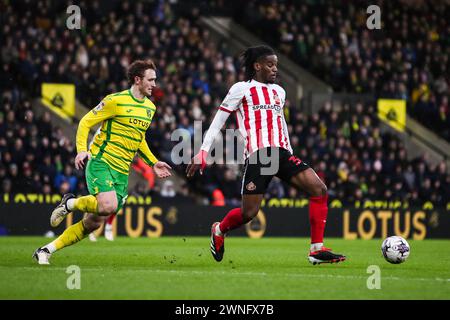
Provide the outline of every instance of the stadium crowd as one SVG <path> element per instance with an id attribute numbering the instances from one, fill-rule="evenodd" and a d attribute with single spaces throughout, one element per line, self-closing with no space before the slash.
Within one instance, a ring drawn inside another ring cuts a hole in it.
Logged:
<path id="1" fill-rule="evenodd" d="M 243 2 L 231 1 L 235 6 L 217 0 L 217 13 L 226 6 L 229 14 L 238 22 L 332 86 L 336 92 L 363 93 L 374 93 L 380 97 L 403 99 L 407 101 L 409 114 L 450 142 L 450 107 L 449 103 L 450 73 L 450 26 L 449 22 L 450 4 L 446 1 L 427 1 L 423 0 L 409 1 L 341 1 L 326 0 L 308 1 L 273 1 L 252 0 Z M 366 22 L 369 16 L 366 9 L 375 3 L 380 7 L 381 29 L 368 29 Z"/>
<path id="2" fill-rule="evenodd" d="M 224 42 L 218 45 L 211 39 L 209 32 L 197 23 L 199 11 L 194 9 L 189 15 L 177 15 L 176 5 L 163 1 L 143 3 L 130 1 L 118 2 L 81 1 L 79 5 L 83 7 L 82 30 L 68 30 L 65 26 L 67 2 L 54 0 L 49 7 L 47 1 L 18 1 L 1 10 L 0 18 L 3 28 L 0 32 L 0 40 L 3 44 L 0 55 L 2 70 L 0 81 L 1 102 L 0 107 L 0 176 L 2 193 L 30 192 L 59 193 L 72 192 L 83 194 L 87 193 L 83 173 L 73 170 L 74 142 L 63 135 L 61 129 L 52 126 L 48 112 L 37 120 L 32 110 L 30 98 L 39 96 L 41 82 L 70 82 L 76 84 L 78 99 L 88 107 L 94 107 L 107 94 L 128 88 L 124 70 L 135 59 L 151 57 L 157 63 L 159 88 L 154 91 L 152 99 L 159 108 L 148 134 L 149 147 L 160 159 L 171 163 L 171 151 L 176 142 L 171 140 L 171 133 L 176 129 L 185 129 L 186 136 L 192 139 L 195 119 L 209 125 L 216 109 L 232 84 L 242 79 L 238 59 L 230 54 Z M 367 199 L 405 200 L 417 205 L 428 200 L 443 205 L 449 201 L 450 179 L 444 163 L 434 166 L 424 158 L 407 160 L 405 147 L 395 136 L 381 133 L 372 106 L 359 104 L 345 106 L 339 111 L 327 103 L 319 113 L 307 116 L 287 101 L 289 132 L 294 152 L 313 167 L 328 186 L 331 199 L 338 198 L 345 202 Z M 186 182 L 191 196 L 201 195 L 204 200 L 214 204 L 238 204 L 240 200 L 240 164 L 211 165 L 204 174 Z M 370 76 L 373 68 L 368 68 L 365 59 L 361 71 L 354 57 L 350 55 L 351 66 L 347 71 L 356 70 L 362 75 L 365 67 L 369 86 L 390 83 L 400 86 L 394 72 L 390 81 Z M 300 197 L 305 196 L 274 178 L 266 197 Z M 361 92 L 350 87 L 347 75 L 332 80 L 342 90 Z M 139 183 L 129 194 L 154 195 L 157 190 L 149 190 Z M 159 191 L 163 197 L 175 196 L 173 186 L 166 185 Z M 316 56 L 318 48 L 314 45 L 306 53 Z M 185 166 L 173 166 L 183 177 Z M 237 128 L 231 116 L 226 127 Z M 276 12 L 285 12 L 288 7 L 281 5 Z M 336 68 L 323 61 L 324 68 Z M 324 69 L 322 76 L 333 75 Z M 278 44 L 283 51 L 289 50 L 282 44 Z M 348 50 L 334 50 L 345 55 Z M 422 74 L 422 67 L 417 67 L 418 75 Z M 185 186 L 182 193 L 185 197 L 188 193 Z M 339 60 L 332 58 L 331 65 Z M 320 30 L 314 36 L 320 37 Z"/>

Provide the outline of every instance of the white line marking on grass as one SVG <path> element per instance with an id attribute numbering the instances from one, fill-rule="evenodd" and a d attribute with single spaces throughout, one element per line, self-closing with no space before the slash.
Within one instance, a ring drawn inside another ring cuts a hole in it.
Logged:
<path id="1" fill-rule="evenodd" d="M 175 270 L 153 269 L 149 268 L 147 269 L 127 268 L 126 271 L 147 272 L 164 273 L 183 274 L 214 275 L 221 274 L 229 276 L 235 275 L 236 276 L 260 276 L 264 277 L 268 276 L 302 278 L 324 278 L 347 279 L 357 279 L 366 280 L 367 276 L 344 275 L 322 274 L 312 274 L 290 273 L 277 273 L 255 272 L 244 272 L 222 271 L 185 270 Z M 432 281 L 441 282 L 450 282 L 450 279 L 435 277 L 437 278 L 409 278 L 390 276 L 381 277 L 382 280 L 409 281 L 424 281 L 428 282 Z M 21 267 L 20 269 L 36 271 L 37 270 L 67 270 L 64 267 L 40 266 L 34 267 Z M 105 266 L 97 268 L 89 267 L 79 267 L 84 271 L 95 271 L 104 270 Z M 17 269 L 19 267 L 12 267 L 0 266 L 0 268 Z M 120 271 L 121 268 L 111 266 L 115 272 Z"/>
<path id="2" fill-rule="evenodd" d="M 215 272 L 200 271 L 168 270 L 164 270 L 156 269 L 152 272 L 186 273 L 191 274 L 198 274 L 203 275 L 208 274 L 213 275 L 220 274 L 244 276 L 265 276 L 289 277 L 312 278 L 326 278 L 349 279 L 359 279 L 366 280 L 366 276 L 337 275 L 325 274 L 314 275 L 316 274 L 309 274 L 287 273 L 275 273 L 255 272 L 257 273 L 249 272 L 231 272 L 227 271 Z M 389 277 L 382 277 L 382 279 L 392 280 L 411 281 L 428 281 L 450 282 L 450 279 L 434 278 L 404 278 L 388 276 Z"/>

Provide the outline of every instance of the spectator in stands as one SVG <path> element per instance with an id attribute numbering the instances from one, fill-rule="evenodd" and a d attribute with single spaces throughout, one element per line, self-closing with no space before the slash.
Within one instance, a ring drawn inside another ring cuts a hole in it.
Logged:
<path id="1" fill-rule="evenodd" d="M 158 63 L 159 93 L 154 95 L 158 106 L 158 115 L 152 124 L 149 142 L 151 148 L 157 150 L 162 160 L 170 162 L 172 148 L 171 133 L 178 127 L 186 128 L 192 136 L 194 119 L 208 121 L 231 85 L 242 77 L 237 72 L 238 60 L 231 56 L 226 44 L 216 45 L 208 31 L 197 24 L 198 14 L 178 15 L 179 4 L 165 3 L 158 9 L 158 2 L 141 3 L 126 1 L 121 4 L 92 1 L 87 3 L 85 13 L 98 18 L 86 20 L 87 33 L 70 32 L 49 18 L 49 9 L 65 14 L 63 5 L 56 7 L 52 1 L 30 2 L 24 10 L 19 2 L 11 2 L 11 12 L 0 14 L 0 20 L 5 22 L 0 33 L 3 45 L 0 54 L 0 65 L 3 72 L 0 76 L 0 163 L 8 177 L 2 180 L 2 189 L 22 193 L 20 184 L 31 177 L 17 171 L 26 161 L 40 176 L 32 175 L 32 181 L 48 193 L 66 189 L 81 194 L 86 194 L 83 173 L 65 173 L 74 155 L 73 145 L 51 122 L 51 113 L 45 112 L 38 118 L 31 110 L 30 98 L 39 96 L 41 81 L 64 79 L 77 85 L 77 98 L 90 109 L 108 92 L 114 92 L 124 88 L 124 70 L 131 59 L 151 55 Z M 254 32 L 260 32 L 261 20 L 271 24 L 267 40 L 280 43 L 280 49 L 303 66 L 320 75 L 336 89 L 356 93 L 371 93 L 407 99 L 409 112 L 423 112 L 444 134 L 450 130 L 448 111 L 449 66 L 447 44 L 448 23 L 443 14 L 447 5 L 439 3 L 434 7 L 426 2 L 424 11 L 431 17 L 414 20 L 409 28 L 405 23 L 416 11 L 392 1 L 384 2 L 386 36 L 384 40 L 366 29 L 358 27 L 365 18 L 355 3 L 341 4 L 328 0 L 309 3 L 252 1 L 238 4 L 240 16 Z M 294 152 L 316 168 L 328 185 L 330 198 L 377 199 L 389 188 L 388 198 L 403 197 L 417 203 L 429 196 L 444 204 L 449 201 L 449 173 L 440 165 L 428 183 L 424 181 L 432 170 L 427 159 L 407 160 L 405 146 L 394 136 L 381 133 L 374 106 L 348 102 L 340 111 L 328 100 L 318 114 L 307 116 L 294 102 L 289 109 L 288 127 Z M 234 201 L 233 191 L 239 192 L 241 177 L 232 173 L 231 164 L 211 166 L 201 177 L 188 182 L 189 189 L 210 200 L 215 189 L 222 190 L 226 199 Z M 273 182 L 268 196 L 301 197 L 291 187 Z M 31 14 L 36 18 L 25 29 L 21 26 L 19 17 Z M 128 14 L 139 14 L 141 24 L 129 23 Z M 135 195 L 145 195 L 150 192 L 142 185 L 133 191 Z M 120 39 L 109 37 L 112 29 L 121 35 Z M 393 180 L 384 181 L 385 174 L 393 174 Z M 29 41 L 29 32 L 33 32 L 33 42 Z M 401 164 L 401 174 L 396 164 Z M 176 170 L 185 171 L 181 165 Z M 229 185 L 238 187 L 234 190 Z"/>
<path id="2" fill-rule="evenodd" d="M 268 187 L 267 191 L 264 197 L 267 199 L 274 198 L 278 198 L 278 199 L 286 197 L 286 192 L 282 182 L 279 178 L 275 177 L 274 177 L 270 183 Z M 292 189 L 296 191 L 296 190 L 297 189 L 293 188 Z"/>
<path id="3" fill-rule="evenodd" d="M 64 167 L 64 172 L 60 172 L 56 175 L 54 183 L 56 188 L 61 191 L 61 188 L 67 188 L 62 186 L 63 183 L 68 183 L 68 191 L 65 193 L 70 192 L 75 192 L 77 185 L 77 181 L 78 181 L 77 177 L 73 174 L 73 170 L 72 165 L 68 164 L 67 163 Z"/>
<path id="4" fill-rule="evenodd" d="M 282 2 L 252 1 L 237 4 L 239 13 L 234 16 L 237 21 L 273 45 L 332 86 L 337 92 L 374 93 L 385 98 L 405 99 L 408 103 L 408 111 L 420 121 L 450 141 L 450 130 L 442 130 L 437 126 L 448 112 L 438 105 L 443 101 L 448 100 L 450 79 L 448 75 L 450 64 L 448 49 L 448 20 L 445 15 L 449 10 L 449 4 L 441 1 L 420 1 L 420 7 L 404 1 L 377 2 L 383 12 L 387 13 L 383 17 L 383 37 L 376 31 L 370 31 L 364 27 L 365 17 L 361 15 L 367 7 L 367 3 L 341 3 L 330 0 L 307 2 Z M 255 13 L 256 6 L 262 14 Z M 277 31 L 276 35 L 268 29 Z M 449 123 L 446 117 L 444 123 Z"/>
<path id="5" fill-rule="evenodd" d="M 237 178 L 234 172 L 231 169 L 227 168 L 224 170 L 223 179 L 220 183 L 220 189 L 224 195 L 226 205 L 235 206 L 240 206 L 240 196 L 241 198 L 240 189 L 240 182 Z"/>
<path id="6" fill-rule="evenodd" d="M 69 192 L 70 188 L 70 183 L 66 181 L 65 181 L 63 182 L 59 185 L 59 187 L 58 192 L 62 194 L 64 193 L 62 192 Z"/>
<path id="7" fill-rule="evenodd" d="M 56 176 L 56 169 L 54 165 L 52 164 L 52 160 L 51 155 L 48 154 L 44 156 L 41 163 L 37 168 L 40 173 L 44 176 L 48 176 L 52 182 Z"/>
<path id="8" fill-rule="evenodd" d="M 175 188 L 174 190 L 174 185 L 173 181 L 169 180 L 165 180 L 167 181 L 163 181 L 160 193 L 161 197 L 166 198 L 171 198 L 175 197 L 176 193 Z"/>
<path id="9" fill-rule="evenodd" d="M 2 180 L 2 194 L 10 194 L 14 193 L 13 189 L 12 188 L 12 183 L 10 179 L 6 178 Z"/>

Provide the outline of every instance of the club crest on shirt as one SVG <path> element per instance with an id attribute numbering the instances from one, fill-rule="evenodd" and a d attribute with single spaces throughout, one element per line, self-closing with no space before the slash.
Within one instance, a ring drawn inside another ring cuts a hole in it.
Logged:
<path id="1" fill-rule="evenodd" d="M 105 104 L 103 101 L 101 102 L 91 111 L 95 114 L 93 115 L 97 115 L 97 112 L 101 111 L 103 108 Z"/>
<path id="2" fill-rule="evenodd" d="M 151 110 L 147 109 L 147 115 L 150 119 L 152 114 L 151 111 Z"/>
<path id="3" fill-rule="evenodd" d="M 256 189 L 256 185 L 252 182 L 250 182 L 246 185 L 246 189 L 249 191 L 252 191 Z"/>
<path id="4" fill-rule="evenodd" d="M 281 105 L 281 101 L 278 95 L 275 93 L 273 97 L 276 105 Z"/>

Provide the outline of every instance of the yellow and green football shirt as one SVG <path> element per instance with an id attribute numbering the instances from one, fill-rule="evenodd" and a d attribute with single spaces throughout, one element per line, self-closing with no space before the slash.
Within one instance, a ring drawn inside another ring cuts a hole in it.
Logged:
<path id="1" fill-rule="evenodd" d="M 121 92 L 108 95 L 94 108 L 83 117 L 80 122 L 78 127 L 76 139 L 77 152 L 88 151 L 87 142 L 90 129 L 97 124 L 102 122 L 101 128 L 96 133 L 90 146 L 89 150 L 93 158 L 105 161 L 111 168 L 121 173 L 128 174 L 131 163 L 136 153 L 142 158 L 145 163 L 152 166 L 158 161 L 149 148 L 146 142 L 145 137 L 146 130 L 150 127 L 151 122 L 156 110 L 155 105 L 146 97 L 142 100 L 135 98 L 130 89 Z"/>

